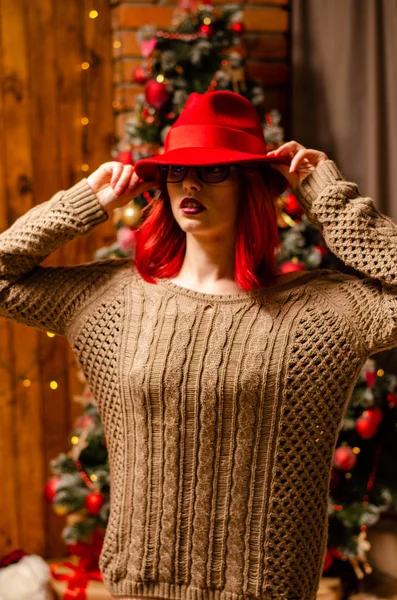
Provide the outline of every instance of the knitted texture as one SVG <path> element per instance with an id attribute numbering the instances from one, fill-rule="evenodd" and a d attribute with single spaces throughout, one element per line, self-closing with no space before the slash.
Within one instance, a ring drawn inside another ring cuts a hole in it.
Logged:
<path id="1" fill-rule="evenodd" d="M 327 541 L 327 499 L 333 453 L 344 412 L 362 366 L 370 354 L 397 345 L 397 225 L 376 210 L 371 200 L 359 197 L 355 184 L 345 182 L 333 162 L 321 164 L 300 187 L 300 198 L 311 221 L 320 226 L 329 248 L 363 275 L 358 277 L 320 269 L 260 291 L 230 295 L 212 295 L 189 290 L 162 279 L 156 286 L 140 279 L 129 260 L 113 260 L 72 267 L 43 268 L 38 265 L 49 253 L 74 236 L 84 234 L 107 218 L 85 180 L 29 212 L 0 236 L 0 315 L 67 336 L 96 398 L 104 426 L 111 471 L 111 509 L 100 564 L 106 586 L 113 595 L 202 600 L 245 600 L 249 597 L 268 600 L 315 600 Z"/>

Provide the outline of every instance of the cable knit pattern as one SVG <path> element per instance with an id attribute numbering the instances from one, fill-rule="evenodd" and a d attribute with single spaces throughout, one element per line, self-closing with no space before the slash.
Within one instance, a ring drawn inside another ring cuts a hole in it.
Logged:
<path id="1" fill-rule="evenodd" d="M 107 442 L 112 479 L 111 510 L 100 565 L 107 588 L 115 597 L 143 596 L 185 600 L 315 600 L 327 541 L 327 500 L 332 458 L 342 418 L 362 365 L 370 354 L 397 345 L 397 225 L 376 210 L 371 200 L 359 197 L 355 184 L 344 181 L 336 166 L 329 160 L 314 171 L 301 186 L 298 195 L 311 221 L 319 226 L 331 250 L 362 275 L 352 276 L 329 270 L 316 270 L 256 292 L 217 296 L 188 290 L 163 279 L 155 285 L 142 281 L 129 260 L 113 260 L 68 267 L 43 268 L 38 265 L 51 252 L 77 235 L 84 235 L 107 217 L 85 180 L 27 213 L 0 237 L 0 315 L 67 336 L 98 403 Z"/>

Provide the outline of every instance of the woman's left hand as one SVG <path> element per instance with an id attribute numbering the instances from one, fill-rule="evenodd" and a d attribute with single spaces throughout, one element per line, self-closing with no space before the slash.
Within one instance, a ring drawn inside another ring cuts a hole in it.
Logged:
<path id="1" fill-rule="evenodd" d="M 289 182 L 294 191 L 302 181 L 319 165 L 329 159 L 324 152 L 307 148 L 295 141 L 291 141 L 284 144 L 275 150 L 268 153 L 268 157 L 282 158 L 288 164 L 271 164 L 271 167 L 280 172 Z"/>

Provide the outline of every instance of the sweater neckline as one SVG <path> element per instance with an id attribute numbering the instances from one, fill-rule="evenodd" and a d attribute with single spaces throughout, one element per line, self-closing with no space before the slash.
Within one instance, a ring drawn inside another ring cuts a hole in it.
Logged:
<path id="1" fill-rule="evenodd" d="M 213 303 L 230 303 L 247 302 L 247 300 L 251 300 L 258 299 L 259 297 L 263 298 L 264 294 L 271 293 L 280 292 L 286 288 L 290 292 L 290 287 L 293 282 L 297 280 L 301 282 L 306 279 L 308 275 L 311 275 L 311 272 L 306 272 L 305 274 L 288 280 L 280 284 L 258 290 L 254 290 L 250 292 L 241 292 L 230 294 L 211 294 L 190 289 L 179 285 L 167 279 L 161 279 L 157 280 L 157 284 L 160 285 L 175 294 L 186 296 L 193 299 L 207 301 Z"/>

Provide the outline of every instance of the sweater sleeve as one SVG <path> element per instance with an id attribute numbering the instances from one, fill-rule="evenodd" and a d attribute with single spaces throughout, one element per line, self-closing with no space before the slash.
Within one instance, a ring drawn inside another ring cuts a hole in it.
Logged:
<path id="1" fill-rule="evenodd" d="M 347 265 L 353 268 L 363 275 L 363 279 L 350 276 L 343 277 L 354 307 L 352 313 L 357 329 L 363 337 L 369 354 L 397 346 L 397 224 L 377 210 L 370 198 L 360 196 L 357 185 L 345 180 L 333 161 L 326 161 L 315 169 L 298 187 L 298 196 L 310 221 L 319 228 L 329 249 Z"/>
<path id="2" fill-rule="evenodd" d="M 109 217 L 99 203 L 93 191 L 85 179 L 66 191 L 58 192 L 52 199 L 33 208 L 21 217 L 8 229 L 0 234 L 0 315 L 23 323 L 64 335 L 73 314 L 90 293 L 106 270 L 99 267 L 99 263 L 67 267 L 39 267 L 40 263 L 60 246 L 78 236 L 86 235 L 96 225 L 105 221 Z"/>

